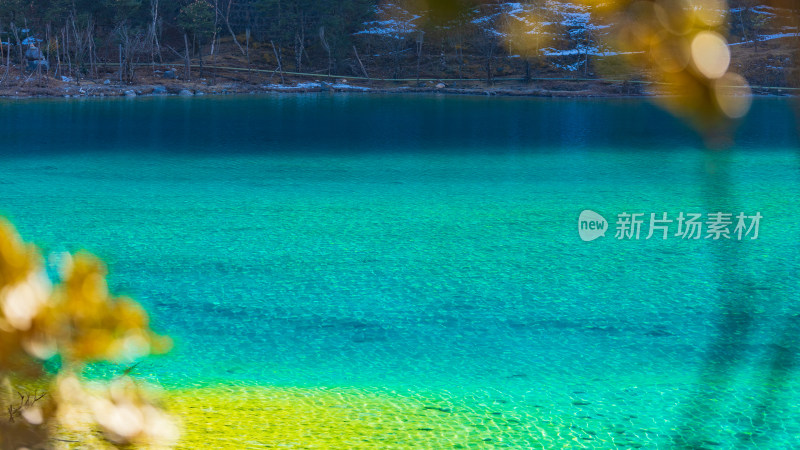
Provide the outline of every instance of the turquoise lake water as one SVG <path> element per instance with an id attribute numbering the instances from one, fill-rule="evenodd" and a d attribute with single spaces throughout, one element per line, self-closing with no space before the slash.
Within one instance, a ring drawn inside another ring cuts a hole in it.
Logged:
<path id="1" fill-rule="evenodd" d="M 643 100 L 567 100 L 465 97 L 292 95 L 242 98 L 12 101 L 0 103 L 0 213 L 11 219 L 24 236 L 48 252 L 90 250 L 109 263 L 111 290 L 135 297 L 149 309 L 155 329 L 175 337 L 176 349 L 168 356 L 144 361 L 139 373 L 168 387 L 228 383 L 308 387 L 345 386 L 412 394 L 434 393 L 479 408 L 490 406 L 561 430 L 545 437 L 524 426 L 505 437 L 510 446 L 524 448 L 543 442 L 557 448 L 800 448 L 800 385 L 798 381 L 800 168 L 797 125 L 788 101 L 760 98 L 737 132 L 736 147 L 723 151 L 704 150 L 701 140 L 682 124 Z M 758 239 L 646 239 L 647 224 L 639 241 L 614 239 L 614 223 L 622 212 L 669 214 L 718 212 L 762 214 Z M 578 215 L 587 208 L 602 214 L 612 227 L 605 237 L 585 243 L 578 236 Z M 101 374 L 113 369 L 95 366 L 89 373 Z"/>

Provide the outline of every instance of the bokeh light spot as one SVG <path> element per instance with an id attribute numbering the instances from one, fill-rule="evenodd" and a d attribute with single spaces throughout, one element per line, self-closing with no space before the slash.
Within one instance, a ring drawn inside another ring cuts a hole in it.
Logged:
<path id="1" fill-rule="evenodd" d="M 702 31 L 695 36 L 691 44 L 691 54 L 694 65 L 699 73 L 709 79 L 717 79 L 723 76 L 727 71 L 730 64 L 731 55 L 725 39 L 717 33 L 708 31 Z"/>

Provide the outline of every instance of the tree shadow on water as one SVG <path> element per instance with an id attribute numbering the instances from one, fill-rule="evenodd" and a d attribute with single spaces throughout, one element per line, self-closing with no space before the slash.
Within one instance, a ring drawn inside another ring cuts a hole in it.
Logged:
<path id="1" fill-rule="evenodd" d="M 776 435 L 789 432 L 792 426 L 786 423 L 787 401 L 793 400 L 791 386 L 798 363 L 800 327 L 800 309 L 781 291 L 759 286 L 755 273 L 750 245 L 757 242 L 747 239 L 708 242 L 711 259 L 710 268 L 718 284 L 716 321 L 690 394 L 681 408 L 677 426 L 671 440 L 671 447 L 696 449 L 761 447 L 767 445 L 777 448 L 790 448 L 790 442 L 776 442 Z M 705 192 L 707 212 L 745 213 L 731 188 L 730 153 L 711 151 L 707 154 Z M 784 275 L 775 270 L 770 270 L 770 283 Z M 767 306 L 778 315 L 763 317 L 763 312 Z"/>

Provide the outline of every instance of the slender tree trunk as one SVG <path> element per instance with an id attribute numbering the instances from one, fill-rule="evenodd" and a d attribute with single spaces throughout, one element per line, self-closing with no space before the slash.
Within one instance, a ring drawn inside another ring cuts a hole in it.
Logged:
<path id="1" fill-rule="evenodd" d="M 216 85 L 217 77 L 216 51 L 218 46 L 217 42 L 218 38 L 218 29 L 219 15 L 218 0 L 214 0 L 214 32 L 212 37 L 211 54 L 212 58 L 213 72 L 212 85 Z"/>
<path id="2" fill-rule="evenodd" d="M 187 33 L 186 35 L 185 31 L 183 35 L 185 47 L 185 69 L 184 76 L 186 81 L 190 80 L 191 76 L 190 53 Z"/>
<path id="3" fill-rule="evenodd" d="M 737 14 L 742 32 L 742 36 L 745 40 L 746 43 L 748 41 L 746 29 L 742 16 L 742 9 L 739 9 Z"/>
<path id="4" fill-rule="evenodd" d="M 25 63 L 23 46 L 19 37 L 18 30 L 14 23 L 12 21 L 11 25 L 11 29 L 16 41 L 19 52 L 19 63 L 20 77 L 24 76 L 24 63 Z"/>
<path id="5" fill-rule="evenodd" d="M 394 61 L 393 68 L 393 78 L 398 79 L 401 73 L 400 60 L 400 53 L 402 45 L 402 39 L 394 39 L 394 45 L 390 48 L 393 48 L 393 63 Z"/>
<path id="6" fill-rule="evenodd" d="M 81 70 L 81 66 L 83 62 L 84 54 L 83 44 L 75 22 L 75 14 L 74 12 L 70 19 L 70 22 L 72 26 L 72 31 L 74 35 L 76 65 L 78 70 L 74 75 L 74 77 L 77 86 L 80 86 Z"/>
<path id="7" fill-rule="evenodd" d="M 70 49 L 70 45 L 69 34 L 67 31 L 67 27 L 66 24 L 64 30 L 63 28 L 65 39 L 65 51 L 67 58 L 68 66 L 68 70 L 69 76 L 73 76 L 72 65 L 72 61 Z"/>
<path id="8" fill-rule="evenodd" d="M 458 78 L 463 80 L 463 68 L 464 64 L 463 55 L 463 38 L 459 32 L 457 39 L 456 46 L 456 55 L 458 66 Z"/>
<path id="9" fill-rule="evenodd" d="M 6 53 L 3 48 L 2 44 L 0 44 L 0 61 L 4 59 L 5 59 L 5 53 Z M 6 80 L 8 72 L 8 65 L 6 65 L 6 68 L 5 73 L 2 79 L 0 79 L 0 83 L 4 82 Z M 3 33 L 3 30 L 2 23 L 0 23 L 0 35 L 4 34 Z"/>
<path id="10" fill-rule="evenodd" d="M 279 72 L 281 79 L 281 84 L 285 83 L 282 65 L 281 56 L 278 50 L 277 50 L 273 41 L 270 41 L 277 61 L 277 69 Z"/>
<path id="11" fill-rule="evenodd" d="M 443 79 L 445 77 L 447 68 L 447 60 L 445 50 L 445 40 L 446 39 L 442 38 L 440 44 L 440 56 L 439 54 L 440 62 L 440 73 Z"/>
<path id="12" fill-rule="evenodd" d="M 58 37 L 56 37 L 56 54 L 57 64 L 55 74 L 55 76 L 61 76 L 61 43 Z"/>
<path id="13" fill-rule="evenodd" d="M 329 76 L 331 75 L 332 59 L 331 53 L 331 49 L 327 42 L 325 38 L 325 27 L 321 26 L 319 30 L 319 36 L 323 47 L 327 53 L 328 57 L 328 63 L 327 72 Z"/>
<path id="14" fill-rule="evenodd" d="M 492 64 L 494 56 L 494 42 L 493 40 L 489 42 L 489 48 L 487 53 L 486 66 L 486 73 L 487 85 L 491 86 L 493 83 L 493 72 L 492 74 L 493 69 Z"/>
<path id="15" fill-rule="evenodd" d="M 5 57 L 5 52 L 3 47 L 1 43 L 0 46 L 0 60 L 4 59 Z M 2 21 L 1 23 L 0 21 L 0 35 L 4 34 L 3 33 Z"/>
<path id="16" fill-rule="evenodd" d="M 204 76 L 204 66 L 202 50 L 202 41 L 198 40 L 197 43 L 197 51 L 199 58 L 200 73 L 200 77 L 203 78 Z"/>
<path id="17" fill-rule="evenodd" d="M 353 49 L 355 54 L 356 59 L 365 77 L 369 80 L 371 85 L 371 80 L 364 65 L 361 60 L 358 53 L 355 45 L 353 45 Z"/>
<path id="18" fill-rule="evenodd" d="M 417 83 L 419 86 L 420 80 L 420 70 L 421 58 L 424 40 L 424 32 L 420 31 L 417 35 L 416 42 L 416 54 L 417 52 L 416 73 Z"/>
<path id="19" fill-rule="evenodd" d="M 230 12 L 233 0 L 229 0 L 228 3 L 225 16 L 224 17 L 226 26 L 234 42 L 244 56 L 248 53 L 242 47 L 238 41 L 234 32 L 230 24 L 229 15 L 230 17 Z"/>
<path id="20" fill-rule="evenodd" d="M 8 79 L 9 75 L 10 67 L 10 57 L 11 51 L 9 47 L 9 51 L 5 52 L 6 64 L 4 76 L 0 82 L 4 82 Z M 1 45 L 0 45 L 1 48 L 3 46 Z"/>
<path id="21" fill-rule="evenodd" d="M 151 64 L 151 69 L 155 74 L 155 57 L 156 53 L 160 54 L 160 45 L 158 39 L 157 32 L 158 12 L 159 0 L 150 0 L 151 23 L 148 28 L 148 36 Z"/>
<path id="22" fill-rule="evenodd" d="M 249 26 L 246 30 L 246 56 L 247 60 L 248 76 L 247 78 L 248 84 L 251 80 L 251 62 L 249 52 L 250 34 L 250 32 L 251 34 Z"/>
<path id="23" fill-rule="evenodd" d="M 525 54 L 525 69 L 524 82 L 526 83 L 530 83 L 531 81 L 531 66 L 529 57 Z"/>
<path id="24" fill-rule="evenodd" d="M 4 82 L 9 76 L 10 67 L 11 63 L 10 58 L 11 53 L 10 48 L 9 50 L 6 54 L 6 68 L 3 80 Z"/>
<path id="25" fill-rule="evenodd" d="M 304 11 L 300 11 L 299 18 L 298 30 L 295 34 L 295 63 L 297 72 L 302 72 L 302 58 L 305 51 L 305 20 Z"/>

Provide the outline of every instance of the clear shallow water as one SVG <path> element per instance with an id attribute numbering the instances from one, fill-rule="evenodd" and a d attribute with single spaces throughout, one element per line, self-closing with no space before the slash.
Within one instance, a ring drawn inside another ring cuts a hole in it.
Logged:
<path id="1" fill-rule="evenodd" d="M 277 96 L 264 98 L 148 99 L 80 102 L 42 101 L 1 103 L 4 132 L 0 170 L 0 211 L 46 251 L 89 249 L 109 261 L 113 291 L 132 295 L 148 307 L 156 328 L 173 336 L 178 344 L 171 356 L 146 361 L 141 373 L 168 386 L 181 387 L 217 382 L 307 387 L 353 387 L 453 399 L 463 408 L 518 417 L 504 441 L 514 446 L 658 447 L 728 448 L 800 446 L 799 396 L 795 373 L 799 306 L 797 133 L 788 103 L 761 99 L 738 133 L 738 147 L 726 152 L 708 152 L 684 126 L 642 101 L 570 101 L 433 97 Z M 578 239 L 577 216 L 591 208 L 612 221 L 619 212 L 762 212 L 760 236 L 756 241 L 615 240 L 612 233 L 590 244 Z"/>

